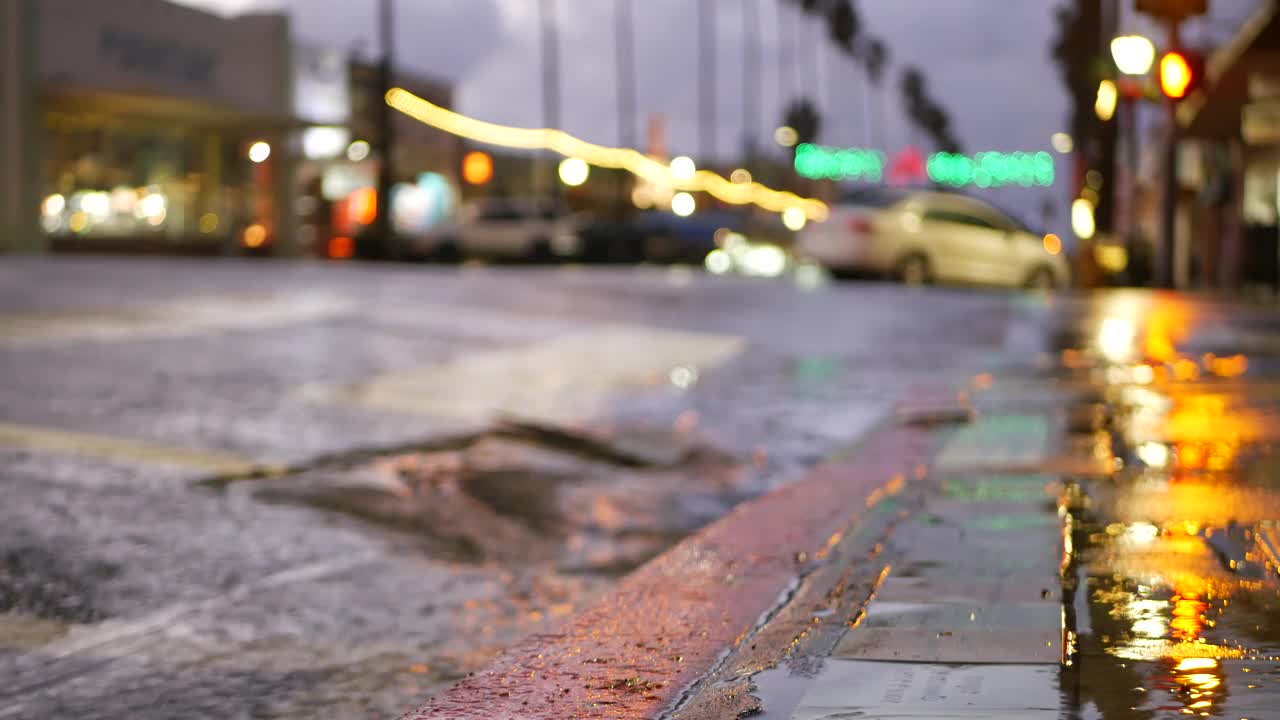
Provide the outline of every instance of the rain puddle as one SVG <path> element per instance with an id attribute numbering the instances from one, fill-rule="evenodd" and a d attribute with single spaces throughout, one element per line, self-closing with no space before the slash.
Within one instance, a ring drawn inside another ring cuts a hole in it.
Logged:
<path id="1" fill-rule="evenodd" d="M 1072 445 L 1113 459 L 1111 474 L 1076 475 L 1069 489 L 1073 555 L 1064 583 L 1071 654 L 1062 680 L 1071 718 L 1113 720 L 1135 718 L 1213 717 L 1257 719 L 1275 717 L 1280 704 L 1280 567 L 1275 549 L 1280 511 L 1280 386 L 1257 370 L 1276 365 L 1225 351 L 1220 332 L 1217 351 L 1196 344 L 1194 329 L 1178 309 L 1156 305 L 1135 321 L 1122 314 L 1103 314 L 1073 349 L 1061 350 L 1056 380 L 1077 395 L 1076 406 L 1067 410 Z"/>

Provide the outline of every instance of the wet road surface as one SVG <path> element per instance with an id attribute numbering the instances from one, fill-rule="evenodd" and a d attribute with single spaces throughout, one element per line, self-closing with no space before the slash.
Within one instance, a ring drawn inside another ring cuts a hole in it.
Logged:
<path id="1" fill-rule="evenodd" d="M 554 631 L 640 565 L 749 497 L 799 478 L 823 458 L 840 457 L 913 386 L 965 387 L 979 421 L 954 435 L 910 494 L 878 504 L 865 524 L 829 549 L 874 561 L 807 575 L 794 597 L 827 609 L 782 610 L 709 681 L 710 705 L 689 694 L 680 717 L 721 717 L 725 708 L 770 718 L 841 717 L 840 703 L 864 714 L 889 699 L 914 718 L 952 691 L 965 696 L 1009 686 L 997 713 L 954 705 L 952 717 L 1263 718 L 1280 706 L 1276 441 L 1280 434 L 1280 326 L 1271 307 L 1128 292 L 1073 299 L 871 285 L 820 287 L 708 277 L 682 270 L 495 270 L 150 261 L 22 262 L 0 269 L 0 493 L 0 717 L 395 717 L 478 669 L 523 638 Z M 997 646 L 961 627 L 967 621 L 994 630 L 1050 631 Z M 788 648 L 785 663 L 763 653 L 769 636 Z M 983 593 L 1009 604 L 982 610 L 965 599 Z M 983 653 L 1022 664 L 982 669 Z M 914 674 L 906 661 L 945 663 Z"/>
<path id="2" fill-rule="evenodd" d="M 744 499 L 786 482 L 852 441 L 886 413 L 903 388 L 922 383 L 953 384 L 1008 354 L 1024 354 L 1028 338 L 1007 331 L 1024 298 L 967 291 L 914 292 L 887 285 L 820 287 L 708 277 L 684 270 L 490 270 L 153 260 L 65 260 L 8 262 L 0 271 L 0 494 L 0 717 L 390 717 L 412 707 L 526 635 L 554 628 L 626 573 Z"/>

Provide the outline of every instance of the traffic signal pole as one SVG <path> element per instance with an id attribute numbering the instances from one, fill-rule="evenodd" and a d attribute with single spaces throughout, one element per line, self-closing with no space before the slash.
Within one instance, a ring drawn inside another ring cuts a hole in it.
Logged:
<path id="1" fill-rule="evenodd" d="M 1176 220 L 1179 188 L 1178 169 L 1179 124 L 1177 114 L 1178 100 L 1166 97 L 1167 127 L 1164 150 L 1164 178 L 1160 219 L 1160 241 L 1156 259 L 1156 287 L 1173 288 L 1175 279 L 1176 242 Z M 1169 52 L 1181 52 L 1180 20 L 1169 20 Z"/>

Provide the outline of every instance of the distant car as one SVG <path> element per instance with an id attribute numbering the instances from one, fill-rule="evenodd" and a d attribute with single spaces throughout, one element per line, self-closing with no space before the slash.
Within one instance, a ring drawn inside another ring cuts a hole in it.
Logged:
<path id="1" fill-rule="evenodd" d="M 652 262 L 684 262 L 700 264 L 708 253 L 718 247 L 717 241 L 718 233 L 722 231 L 744 233 L 749 219 L 742 213 L 710 209 L 685 217 L 681 217 L 666 211 L 649 211 L 638 216 L 633 223 L 642 240 L 643 258 Z"/>
<path id="2" fill-rule="evenodd" d="M 828 221 L 810 225 L 797 236 L 796 254 L 822 264 L 835 273 L 863 273 L 893 276 L 908 284 L 944 283 L 1043 288 L 1065 287 L 1070 283 L 1070 271 L 1059 238 L 1035 232 L 989 204 L 965 195 L 932 191 L 879 188 L 848 192 L 832 205 Z"/>
<path id="3" fill-rule="evenodd" d="M 403 243 L 408 254 L 414 257 L 453 260 L 464 258 L 520 259 L 547 260 L 576 257 L 580 253 L 581 241 L 578 233 L 581 220 L 566 208 L 547 201 L 528 199 L 487 199 L 465 205 L 454 218 L 424 233 L 404 238 Z"/>

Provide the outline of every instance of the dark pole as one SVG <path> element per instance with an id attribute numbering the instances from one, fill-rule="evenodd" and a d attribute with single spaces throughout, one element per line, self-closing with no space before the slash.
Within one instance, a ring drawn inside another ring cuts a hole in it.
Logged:
<path id="1" fill-rule="evenodd" d="M 760 81 L 759 26 L 759 15 L 758 0 L 743 0 L 743 86 L 742 90 L 744 133 L 744 164 L 750 164 L 760 129 L 758 124 L 761 112 L 763 87 Z"/>
<path id="2" fill-rule="evenodd" d="M 716 50 L 714 32 L 715 0 L 698 0 L 699 44 L 700 134 L 699 151 L 702 163 L 710 164 L 715 152 L 715 102 L 716 98 L 715 77 L 715 58 Z"/>
<path id="3" fill-rule="evenodd" d="M 635 132 L 636 92 L 633 16 L 631 0 L 616 0 L 615 10 L 616 18 L 616 38 L 617 52 L 619 143 L 622 147 L 637 148 Z M 626 203 L 627 173 L 619 171 L 617 175 L 617 213 L 620 220 L 625 213 Z"/>
<path id="4" fill-rule="evenodd" d="M 1098 191 L 1098 200 L 1095 211 L 1096 230 L 1098 234 L 1114 235 L 1116 229 L 1115 220 L 1116 194 L 1107 184 L 1115 184 L 1118 173 L 1118 157 L 1117 153 L 1120 119 L 1113 116 L 1111 121 L 1103 122 L 1097 126 L 1097 154 L 1094 160 L 1095 168 L 1101 172 L 1104 184 Z M 1116 36 L 1119 25 L 1120 0 L 1102 0 L 1099 6 L 1100 28 L 1096 46 L 1098 55 L 1110 59 L 1110 41 Z"/>
<path id="5" fill-rule="evenodd" d="M 1172 288 L 1174 284 L 1174 275 L 1177 197 L 1178 191 L 1178 151 L 1179 133 L 1177 113 L 1177 100 L 1167 99 L 1167 131 L 1164 150 L 1164 185 L 1162 197 L 1160 233 L 1160 247 L 1158 252 L 1156 283 L 1157 287 Z M 1170 20 L 1169 51 L 1179 51 L 1181 47 L 1178 20 Z"/>
<path id="6" fill-rule="evenodd" d="M 1136 97 L 1129 96 L 1124 99 L 1122 109 L 1124 113 L 1126 186 L 1118 189 L 1124 194 L 1123 205 L 1125 210 L 1122 223 L 1118 229 L 1125 235 L 1121 238 L 1129 263 L 1127 274 L 1129 283 L 1136 284 L 1133 263 L 1136 248 L 1137 208 L 1139 150 L 1138 105 Z"/>
<path id="7" fill-rule="evenodd" d="M 805 75 L 804 40 L 805 23 L 806 19 L 802 11 L 797 11 L 794 15 L 794 21 L 792 26 L 794 63 L 795 92 L 804 95 L 808 95 L 808 79 Z"/>
<path id="8" fill-rule="evenodd" d="M 376 102 L 380 157 L 376 198 L 375 233 L 383 254 L 390 258 L 397 258 L 399 254 L 398 244 L 395 240 L 390 208 L 391 191 L 395 176 L 393 166 L 395 141 L 393 123 L 393 111 L 385 101 L 386 94 L 394 85 L 394 42 L 393 38 L 394 16 L 393 0 L 380 0 L 379 29 L 381 56 L 377 74 L 379 95 Z"/>
<path id="9" fill-rule="evenodd" d="M 890 152 L 887 128 L 889 124 L 888 113 L 888 108 L 881 83 L 875 81 L 868 70 L 865 77 L 867 84 L 869 102 L 873 104 L 871 116 L 875 121 L 874 130 L 871 134 L 873 145 L 886 153 Z"/>
<path id="10" fill-rule="evenodd" d="M 777 33 L 778 51 L 777 71 L 778 75 L 778 100 L 780 108 L 785 110 L 788 100 L 787 74 L 791 60 L 788 44 L 789 34 L 786 29 L 785 24 L 788 14 L 783 4 L 779 2 L 776 6 L 777 10 L 775 29 Z"/>
<path id="11" fill-rule="evenodd" d="M 560 106 L 559 63 L 557 17 L 557 0 L 542 0 L 541 7 L 543 37 L 542 48 L 544 119 L 544 127 L 558 129 L 560 125 L 559 111 Z M 549 155 L 544 165 L 543 175 L 550 197 L 557 202 L 560 198 L 560 186 L 556 179 L 554 170 L 555 158 Z"/>

